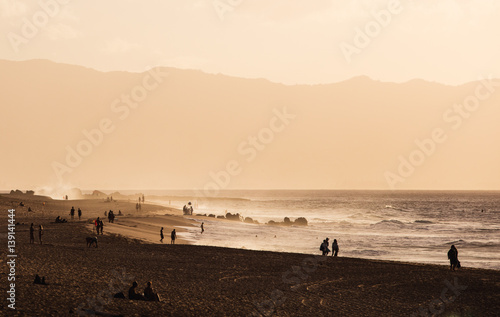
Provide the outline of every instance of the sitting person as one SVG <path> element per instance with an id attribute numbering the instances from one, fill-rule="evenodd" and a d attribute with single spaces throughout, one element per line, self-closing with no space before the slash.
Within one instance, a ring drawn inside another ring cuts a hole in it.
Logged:
<path id="1" fill-rule="evenodd" d="M 150 301 L 160 301 L 159 295 L 154 292 L 152 288 L 152 282 L 148 281 L 147 286 L 144 290 L 144 296 L 145 300 Z"/>
<path id="2" fill-rule="evenodd" d="M 55 220 L 55 223 L 66 223 L 67 221 L 66 219 L 62 219 L 59 215 Z"/>
<path id="3" fill-rule="evenodd" d="M 143 300 L 145 299 L 143 295 L 138 293 L 136 293 L 136 288 L 138 285 L 136 281 L 134 281 L 132 285 L 129 289 L 128 294 L 130 300 Z"/>
<path id="4" fill-rule="evenodd" d="M 45 277 L 40 278 L 40 277 L 37 273 L 35 277 L 34 284 L 48 285 L 47 284 L 45 281 Z"/>

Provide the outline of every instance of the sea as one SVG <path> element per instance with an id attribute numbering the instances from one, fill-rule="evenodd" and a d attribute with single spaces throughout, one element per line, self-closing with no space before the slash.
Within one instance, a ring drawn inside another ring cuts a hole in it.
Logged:
<path id="1" fill-rule="evenodd" d="M 234 221 L 219 221 L 209 217 L 195 220 L 204 223 L 205 231 L 202 235 L 199 227 L 187 227 L 183 237 L 194 244 L 268 251 L 320 254 L 319 246 L 328 236 L 330 243 L 336 238 L 340 250 L 338 256 L 383 260 L 449 265 L 447 253 L 451 245 L 455 245 L 459 252 L 459 259 L 463 267 L 483 268 L 500 270 L 500 191 L 379 191 L 341 190 L 224 190 L 211 197 L 197 197 L 190 191 L 148 191 L 145 195 L 158 195 L 155 202 L 180 208 L 189 201 L 194 205 L 194 214 L 207 214 L 221 215 L 238 213 L 243 217 L 250 217 L 261 224 L 256 224 Z M 292 221 L 300 217 L 307 218 L 308 226 L 280 226 L 266 225 L 270 220 L 282 222 L 286 216 Z"/>

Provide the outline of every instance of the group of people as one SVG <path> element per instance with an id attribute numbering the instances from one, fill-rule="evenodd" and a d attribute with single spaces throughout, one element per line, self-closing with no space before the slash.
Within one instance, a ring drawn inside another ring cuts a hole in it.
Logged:
<path id="1" fill-rule="evenodd" d="M 143 294 L 137 293 L 136 289 L 138 285 L 139 284 L 135 281 L 134 281 L 128 292 L 128 298 L 131 300 L 135 300 L 156 301 L 160 301 L 160 298 L 158 294 L 153 291 L 152 287 L 152 282 L 150 281 L 148 282 Z"/>
<path id="2" fill-rule="evenodd" d="M 320 246 L 320 251 L 322 251 L 322 255 L 327 257 L 328 253 L 332 252 L 332 256 L 337 256 L 339 251 L 339 248 L 337 240 L 335 238 L 332 244 L 332 250 L 329 249 L 329 238 L 326 238 L 322 243 Z"/>
<path id="3" fill-rule="evenodd" d="M 30 230 L 30 244 L 34 244 L 34 239 L 35 241 L 34 234 L 35 229 L 34 227 L 34 223 L 31 223 Z M 39 239 L 39 243 L 42 244 L 43 228 L 43 227 L 40 223 L 38 233 Z"/>
<path id="4" fill-rule="evenodd" d="M 75 213 L 75 209 L 73 205 L 70 211 L 70 215 L 72 220 L 74 219 Z M 82 212 L 80 208 L 78 208 L 77 212 L 79 220 L 81 220 Z"/>
<path id="5" fill-rule="evenodd" d="M 188 202 L 188 204 L 183 206 L 183 214 L 186 215 L 192 215 L 193 213 L 193 208 L 191 202 Z"/>
<path id="6" fill-rule="evenodd" d="M 100 218 L 99 216 L 94 222 L 94 223 L 96 230 L 98 236 L 100 232 L 101 236 L 103 233 L 103 226 L 104 226 L 103 222 Z"/>
<path id="7" fill-rule="evenodd" d="M 171 244 L 175 244 L 175 241 L 177 237 L 176 232 L 176 231 L 174 228 L 171 233 Z M 161 227 L 160 232 L 160 239 L 161 237 L 160 241 L 163 243 L 164 236 L 163 229 L 165 228 Z"/>
<path id="8" fill-rule="evenodd" d="M 108 218 L 108 222 L 110 223 L 114 223 L 114 220 L 115 216 L 113 211 L 111 210 L 109 210 L 109 214 L 108 212 L 107 214 L 105 210 L 105 216 L 109 217 Z"/>
<path id="9" fill-rule="evenodd" d="M 329 238 L 327 238 L 321 243 L 320 247 L 320 251 L 322 251 L 322 256 L 326 256 L 331 252 L 332 252 L 332 256 L 337 256 L 339 251 L 339 248 L 337 240 L 335 238 L 332 244 L 332 250 L 329 249 Z M 458 259 L 458 251 L 454 244 L 453 244 L 447 254 L 448 258 L 450 262 L 450 269 L 451 271 L 455 271 L 456 269 L 461 267 L 460 261 Z"/>
<path id="10" fill-rule="evenodd" d="M 55 220 L 55 223 L 67 223 L 67 220 L 62 218 L 59 216 L 57 216 Z"/>

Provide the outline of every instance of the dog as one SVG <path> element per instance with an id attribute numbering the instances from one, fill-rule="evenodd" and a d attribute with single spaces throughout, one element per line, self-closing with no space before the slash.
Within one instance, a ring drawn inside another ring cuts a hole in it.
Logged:
<path id="1" fill-rule="evenodd" d="M 97 237 L 87 237 L 86 239 L 87 245 L 89 248 L 94 244 L 96 249 L 98 246 L 98 242 Z"/>

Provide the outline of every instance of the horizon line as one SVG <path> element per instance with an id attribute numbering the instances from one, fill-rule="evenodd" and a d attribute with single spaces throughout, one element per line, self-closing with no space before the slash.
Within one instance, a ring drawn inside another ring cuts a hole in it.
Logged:
<path id="1" fill-rule="evenodd" d="M 287 86 L 319 86 L 337 84 L 355 79 L 366 78 L 374 82 L 390 84 L 406 84 L 413 81 L 422 81 L 428 83 L 437 84 L 445 86 L 457 87 L 462 86 L 482 80 L 480 78 L 456 84 L 445 83 L 441 82 L 417 77 L 403 81 L 385 80 L 375 79 L 366 74 L 362 75 L 357 75 L 334 82 L 310 83 L 298 83 L 292 84 L 274 81 L 264 77 L 246 77 L 228 74 L 220 72 L 209 72 L 201 69 L 189 68 L 182 68 L 163 65 L 159 65 L 153 66 L 142 71 L 125 70 L 121 69 L 109 70 L 104 70 L 80 64 L 72 64 L 65 62 L 59 62 L 45 58 L 39 58 L 19 60 L 2 59 L 0 61 L 15 62 L 32 62 L 39 61 L 84 68 L 102 73 L 125 72 L 123 73 L 141 74 L 155 68 L 167 68 L 188 71 L 194 71 L 209 75 L 220 75 L 232 78 L 255 80 L 264 80 L 274 84 L 277 84 Z M 500 78 L 500 77 L 492 77 L 495 78 Z"/>

